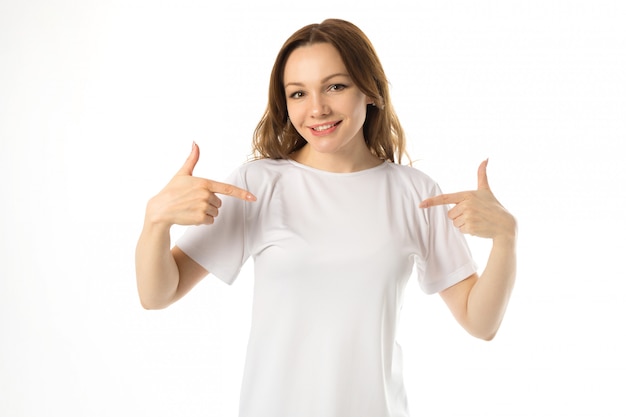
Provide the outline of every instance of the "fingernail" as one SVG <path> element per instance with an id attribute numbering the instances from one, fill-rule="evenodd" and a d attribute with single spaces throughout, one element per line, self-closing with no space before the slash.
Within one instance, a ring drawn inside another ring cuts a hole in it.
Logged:
<path id="1" fill-rule="evenodd" d="M 251 201 L 255 201 L 257 200 L 255 196 L 251 194 L 247 194 L 246 197 L 247 200 Z"/>

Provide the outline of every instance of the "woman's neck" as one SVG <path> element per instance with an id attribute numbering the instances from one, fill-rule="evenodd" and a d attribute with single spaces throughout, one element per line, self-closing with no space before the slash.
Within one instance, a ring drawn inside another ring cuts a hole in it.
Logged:
<path id="1" fill-rule="evenodd" d="M 347 155 L 340 153 L 321 153 L 313 151 L 307 143 L 304 147 L 294 152 L 290 155 L 291 159 L 303 165 L 330 172 L 341 173 L 357 172 L 380 165 L 383 161 L 372 154 L 366 146 L 361 147 L 357 152 L 353 152 Z"/>

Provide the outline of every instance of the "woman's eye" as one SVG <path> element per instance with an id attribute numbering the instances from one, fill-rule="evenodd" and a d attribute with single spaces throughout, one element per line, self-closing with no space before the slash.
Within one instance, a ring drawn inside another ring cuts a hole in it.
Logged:
<path id="1" fill-rule="evenodd" d="M 341 91 L 346 88 L 346 86 L 342 84 L 333 84 L 329 86 L 329 91 Z"/>
<path id="2" fill-rule="evenodd" d="M 300 98 L 304 95 L 303 92 L 299 91 L 297 91 L 289 95 L 289 98 L 296 98 L 294 99 Z"/>

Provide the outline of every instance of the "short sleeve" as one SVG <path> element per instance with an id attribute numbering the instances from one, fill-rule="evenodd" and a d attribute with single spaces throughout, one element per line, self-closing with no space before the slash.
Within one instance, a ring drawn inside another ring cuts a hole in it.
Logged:
<path id="1" fill-rule="evenodd" d="M 232 284 L 237 277 L 243 265 L 249 256 L 249 252 L 246 243 L 245 203 L 242 199 L 222 195 L 218 195 L 222 202 L 218 215 L 212 225 L 190 226 L 176 242 L 177 246 L 192 259 L 221 280 L 228 284 Z M 247 189 L 239 170 L 236 170 L 223 181 L 241 188 Z"/>
<path id="2" fill-rule="evenodd" d="M 465 279 L 477 271 L 477 266 L 472 257 L 471 252 L 464 235 L 456 228 L 447 216 L 449 206 L 434 206 L 426 209 L 427 235 L 425 241 L 427 249 L 425 258 L 417 262 L 418 281 L 421 289 L 428 294 L 437 293 Z M 441 194 L 440 188 L 435 185 L 432 196 Z"/>

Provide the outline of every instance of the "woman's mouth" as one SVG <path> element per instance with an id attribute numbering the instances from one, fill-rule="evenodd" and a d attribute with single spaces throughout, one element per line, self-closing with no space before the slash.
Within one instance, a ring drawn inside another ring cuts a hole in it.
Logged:
<path id="1" fill-rule="evenodd" d="M 311 126 L 310 129 L 314 135 L 318 136 L 320 135 L 324 135 L 332 133 L 341 122 L 342 121 L 336 121 L 338 122 L 333 122 Z"/>

